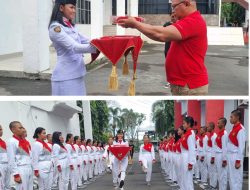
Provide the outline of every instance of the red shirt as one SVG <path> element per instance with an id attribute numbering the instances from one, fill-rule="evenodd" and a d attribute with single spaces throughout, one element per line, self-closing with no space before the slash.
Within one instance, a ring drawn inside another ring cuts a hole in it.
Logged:
<path id="1" fill-rule="evenodd" d="M 187 84 L 190 89 L 197 88 L 208 84 L 208 76 L 207 69 L 204 63 L 206 53 L 208 44 L 207 43 L 207 29 L 206 24 L 204 20 L 201 16 L 199 11 L 196 11 L 173 24 L 181 34 L 183 40 L 177 41 L 171 41 L 171 46 L 167 55 L 165 66 L 167 77 L 168 82 L 175 85 L 184 86 Z"/>

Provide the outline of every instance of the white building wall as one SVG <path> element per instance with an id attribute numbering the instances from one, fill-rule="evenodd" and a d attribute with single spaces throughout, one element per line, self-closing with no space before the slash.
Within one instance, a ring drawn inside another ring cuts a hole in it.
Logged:
<path id="1" fill-rule="evenodd" d="M 22 17 L 19 15 L 22 15 L 21 8 L 20 10 L 21 5 L 21 1 L 13 0 L 9 0 L 7 1 L 0 1 L 0 5 L 1 9 L 0 14 L 1 21 L 0 34 L 0 55 L 10 54 L 18 52 L 22 52 L 23 49 L 22 44 Z"/>
<path id="2" fill-rule="evenodd" d="M 27 130 L 28 140 L 32 142 L 34 141 L 32 137 L 34 133 L 34 131 L 37 127 L 41 127 L 45 128 L 47 133 L 52 133 L 55 131 L 61 131 L 64 137 L 66 137 L 66 134 L 70 132 L 76 135 L 80 135 L 79 121 L 78 114 L 74 114 L 72 118 L 67 119 L 67 117 L 63 117 L 55 114 L 55 113 L 44 110 L 37 107 L 32 106 L 32 102 L 10 102 L 2 101 L 0 104 L 0 114 L 1 112 L 0 121 L 1 126 L 2 124 L 4 134 L 3 135 L 3 139 L 8 139 L 13 135 L 9 129 L 9 123 L 15 120 L 20 121 Z M 47 108 L 46 107 L 46 102 L 40 103 L 47 109 L 51 108 L 51 103 L 58 103 L 53 101 L 49 103 Z M 71 105 L 68 102 L 67 105 Z M 39 102 L 36 103 L 39 104 Z"/>

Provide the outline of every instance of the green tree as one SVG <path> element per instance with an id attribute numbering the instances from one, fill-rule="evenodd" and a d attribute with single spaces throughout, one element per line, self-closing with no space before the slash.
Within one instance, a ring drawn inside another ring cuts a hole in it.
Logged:
<path id="1" fill-rule="evenodd" d="M 126 131 L 126 135 L 127 133 L 128 138 L 134 140 L 136 134 L 136 130 L 142 123 L 146 118 L 144 114 L 143 113 L 139 113 L 135 112 L 131 109 L 124 108 L 126 109 L 122 109 L 121 113 L 121 118 L 123 118 L 124 128 Z"/>
<path id="2" fill-rule="evenodd" d="M 101 141 L 106 141 L 107 139 L 108 134 L 109 130 L 109 110 L 106 101 L 102 101 L 98 100 L 96 101 L 90 101 L 91 115 L 92 121 L 92 125 L 93 135 L 94 139 Z"/>
<path id="3" fill-rule="evenodd" d="M 156 101 L 152 106 L 152 121 L 154 122 L 155 126 L 156 133 L 157 133 L 159 137 L 165 136 L 164 135 L 165 133 L 173 129 L 174 129 L 174 101 L 170 100 L 159 100 L 161 101 Z"/>
<path id="4" fill-rule="evenodd" d="M 227 23 L 238 23 L 238 27 L 239 25 L 240 27 L 245 20 L 245 9 L 237 3 L 223 3 L 222 6 L 221 17 L 222 23 L 226 18 Z"/>

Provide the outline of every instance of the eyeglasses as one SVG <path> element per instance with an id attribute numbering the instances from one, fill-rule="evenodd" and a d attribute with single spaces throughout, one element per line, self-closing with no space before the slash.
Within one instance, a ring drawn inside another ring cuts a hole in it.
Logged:
<path id="1" fill-rule="evenodd" d="M 186 1 L 181 1 L 181 2 L 171 6 L 171 7 L 173 11 L 176 7 L 185 2 Z"/>

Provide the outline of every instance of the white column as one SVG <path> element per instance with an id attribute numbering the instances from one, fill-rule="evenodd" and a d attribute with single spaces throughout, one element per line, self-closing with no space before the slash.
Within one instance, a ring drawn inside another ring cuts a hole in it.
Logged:
<path id="1" fill-rule="evenodd" d="M 85 139 L 92 139 L 93 141 L 92 128 L 92 121 L 91 116 L 90 101 L 85 100 L 83 101 L 82 102 L 83 109 L 84 123 Z"/>
<path id="2" fill-rule="evenodd" d="M 247 27 L 249 23 L 249 11 L 247 10 L 245 10 L 245 26 L 243 27 Z"/>
<path id="3" fill-rule="evenodd" d="M 91 39 L 98 38 L 103 36 L 103 7 L 104 3 L 103 0 L 93 0 L 95 1 L 90 1 L 91 5 Z"/>
<path id="4" fill-rule="evenodd" d="M 218 18 L 219 16 L 218 21 L 218 26 L 220 27 L 221 18 L 221 14 L 222 4 L 221 0 L 219 0 L 219 7 Z"/>
<path id="5" fill-rule="evenodd" d="M 111 20 L 112 12 L 112 0 L 105 0 L 104 3 L 104 11 L 105 9 L 104 14 L 104 18 L 103 16 L 104 20 L 104 25 L 110 25 L 112 24 Z"/>
<path id="6" fill-rule="evenodd" d="M 125 16 L 125 0 L 120 0 L 118 1 L 117 2 L 117 16 Z M 116 34 L 119 35 L 125 35 L 125 28 L 123 28 L 117 25 L 116 28 Z"/>
<path id="7" fill-rule="evenodd" d="M 138 15 L 138 4 L 139 4 L 138 0 L 130 0 L 129 2 L 130 16 L 134 16 L 137 17 Z"/>
<path id="8" fill-rule="evenodd" d="M 49 47 L 48 40 L 49 42 L 48 27 L 48 14 L 52 14 L 47 12 L 51 10 L 52 0 L 22 0 L 22 14 L 23 44 L 23 64 L 24 72 L 29 73 L 38 73 L 45 70 L 49 68 Z"/>

